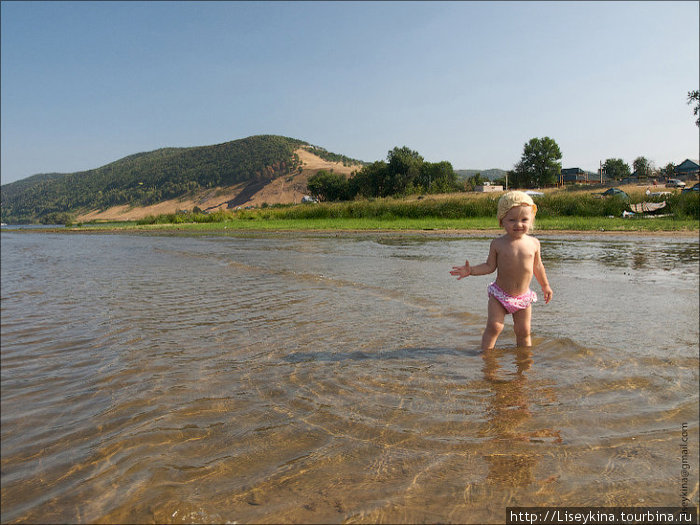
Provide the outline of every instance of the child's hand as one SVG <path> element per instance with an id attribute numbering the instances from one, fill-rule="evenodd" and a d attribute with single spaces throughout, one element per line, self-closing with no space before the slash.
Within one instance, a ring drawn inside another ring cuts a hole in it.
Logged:
<path id="1" fill-rule="evenodd" d="M 546 304 L 549 303 L 553 296 L 553 292 L 551 288 L 552 287 L 547 286 L 542 288 L 542 290 L 544 298 Z"/>
<path id="2" fill-rule="evenodd" d="M 466 261 L 464 266 L 455 266 L 449 273 L 454 276 L 458 276 L 458 280 L 459 280 L 470 275 L 471 269 L 468 261 Z"/>

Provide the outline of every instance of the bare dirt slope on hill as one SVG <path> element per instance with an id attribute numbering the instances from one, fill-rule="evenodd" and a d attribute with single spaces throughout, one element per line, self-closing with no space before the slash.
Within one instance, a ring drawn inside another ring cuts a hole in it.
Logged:
<path id="1" fill-rule="evenodd" d="M 96 210 L 84 213 L 77 217 L 76 222 L 88 222 L 94 220 L 137 220 L 150 215 L 155 215 L 175 213 L 180 210 L 191 210 L 196 206 L 203 210 L 212 211 L 228 208 L 230 203 L 234 206 L 259 206 L 263 204 L 278 204 L 299 203 L 304 195 L 308 195 L 307 185 L 308 179 L 322 169 L 349 176 L 352 172 L 361 169 L 360 165 L 346 166 L 339 162 L 326 161 L 304 148 L 298 148 L 296 152 L 302 164 L 301 173 L 279 177 L 266 184 L 253 185 L 248 183 L 239 184 L 235 186 L 202 190 L 195 195 L 184 198 L 173 199 L 149 206 L 141 207 L 133 207 L 126 205 L 112 207 L 103 211 Z"/>

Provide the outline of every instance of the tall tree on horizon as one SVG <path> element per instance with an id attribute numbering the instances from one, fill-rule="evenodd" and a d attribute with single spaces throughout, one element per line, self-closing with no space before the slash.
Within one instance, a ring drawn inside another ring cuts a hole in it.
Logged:
<path id="1" fill-rule="evenodd" d="M 555 140 L 546 136 L 542 138 L 533 138 L 524 145 L 523 153 L 521 159 L 515 166 L 515 179 L 514 184 L 523 187 L 542 187 L 556 184 L 557 178 L 561 171 L 561 162 L 562 155 L 559 147 Z"/>
<path id="2" fill-rule="evenodd" d="M 397 146 L 388 152 L 387 157 L 388 172 L 387 191 L 386 196 L 403 192 L 406 188 L 419 178 L 420 172 L 425 159 L 416 151 L 412 150 L 406 146 L 400 147 Z"/>
<path id="3" fill-rule="evenodd" d="M 619 158 L 609 158 L 604 162 L 603 168 L 606 174 L 610 179 L 617 180 L 623 179 L 625 177 L 629 177 L 631 173 L 629 165 Z"/>
<path id="4" fill-rule="evenodd" d="M 633 166 L 635 173 L 638 178 L 647 178 L 653 175 L 654 167 L 653 163 L 647 159 L 643 156 L 638 156 L 633 162 Z"/>

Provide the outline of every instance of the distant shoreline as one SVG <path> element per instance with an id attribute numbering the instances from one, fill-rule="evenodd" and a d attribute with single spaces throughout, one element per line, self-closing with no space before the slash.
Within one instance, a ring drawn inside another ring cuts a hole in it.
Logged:
<path id="1" fill-rule="evenodd" d="M 502 230 L 497 228 L 485 229 L 405 229 L 377 228 L 373 229 L 319 228 L 290 229 L 280 228 L 261 229 L 224 226 L 211 228 L 205 230 L 188 228 L 183 225 L 161 225 L 157 227 L 73 227 L 22 229 L 3 228 L 3 232 L 86 234 L 179 234 L 188 235 L 225 234 L 233 236 L 256 236 L 297 235 L 324 236 L 407 236 L 432 238 L 495 237 L 502 235 Z M 687 239 L 696 238 L 700 243 L 700 230 L 590 230 L 554 229 L 536 230 L 530 234 L 539 238 L 554 237 L 595 238 L 599 239 L 612 238 L 655 238 L 678 238 Z"/>

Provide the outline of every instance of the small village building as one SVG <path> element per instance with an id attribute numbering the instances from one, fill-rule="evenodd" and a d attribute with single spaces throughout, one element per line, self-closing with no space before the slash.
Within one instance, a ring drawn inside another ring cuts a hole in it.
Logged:
<path id="1" fill-rule="evenodd" d="M 494 185 L 489 182 L 485 182 L 483 185 L 475 186 L 473 191 L 480 192 L 503 192 L 503 185 Z"/>
<path id="2" fill-rule="evenodd" d="M 586 171 L 580 168 L 577 167 L 573 168 L 561 169 L 560 180 L 560 184 L 593 183 L 599 183 L 607 181 L 607 177 L 603 174 Z"/>
<path id="3" fill-rule="evenodd" d="M 683 162 L 674 168 L 674 173 L 677 178 L 683 180 L 693 179 L 697 179 L 700 175 L 700 165 L 697 160 L 685 159 Z"/>
<path id="4" fill-rule="evenodd" d="M 580 168 L 576 167 L 577 168 L 567 168 L 561 170 L 561 181 L 564 183 L 575 183 L 588 182 L 588 177 L 586 172 Z"/>

